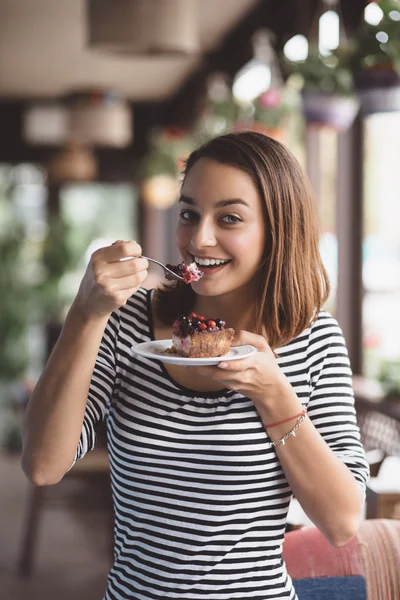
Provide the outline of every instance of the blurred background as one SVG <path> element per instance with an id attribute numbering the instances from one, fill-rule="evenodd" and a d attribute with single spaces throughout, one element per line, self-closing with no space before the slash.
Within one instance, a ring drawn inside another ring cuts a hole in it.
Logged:
<path id="1" fill-rule="evenodd" d="M 48 489 L 31 487 L 20 470 L 21 422 L 25 405 L 54 343 L 92 251 L 119 239 L 136 239 L 146 255 L 164 262 L 180 262 L 174 246 L 177 195 L 183 161 L 198 144 L 222 132 L 249 129 L 263 132 L 286 144 L 301 162 L 312 183 L 320 223 L 322 255 L 333 286 L 326 308 L 338 319 L 344 331 L 353 368 L 359 422 L 374 477 L 367 496 L 366 518 L 400 519 L 400 19 L 400 0 L 279 0 L 0 0 L 0 587 L 0 600 L 102 598 L 111 558 L 112 513 L 106 452 L 102 445 L 72 469 L 61 483 Z M 152 287 L 162 279 L 161 270 L 152 270 L 145 286 Z M 296 511 L 292 525 L 304 524 Z"/>

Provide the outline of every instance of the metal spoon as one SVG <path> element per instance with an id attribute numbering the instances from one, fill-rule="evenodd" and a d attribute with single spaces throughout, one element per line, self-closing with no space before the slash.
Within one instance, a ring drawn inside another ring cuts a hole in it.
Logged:
<path id="1" fill-rule="evenodd" d="M 184 278 L 179 275 L 167 267 L 167 266 L 160 262 L 154 259 L 141 255 L 140 257 L 146 259 L 151 262 L 155 263 L 163 269 L 166 276 L 168 275 L 167 279 L 174 280 L 184 281 Z M 125 257 L 119 260 L 123 261 L 130 260 L 131 260 L 136 257 Z"/>
<path id="2" fill-rule="evenodd" d="M 179 275 L 167 267 L 167 266 L 160 262 L 156 260 L 142 255 L 143 256 L 140 257 L 145 258 L 149 261 L 154 263 L 158 265 L 163 269 L 166 276 L 168 275 L 167 279 L 174 280 L 184 281 L 184 278 Z"/>

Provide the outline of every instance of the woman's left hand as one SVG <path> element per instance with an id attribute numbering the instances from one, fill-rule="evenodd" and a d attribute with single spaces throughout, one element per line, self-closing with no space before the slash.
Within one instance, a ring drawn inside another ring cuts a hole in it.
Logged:
<path id="1" fill-rule="evenodd" d="M 231 346 L 250 344 L 257 348 L 258 352 L 250 357 L 239 360 L 222 362 L 215 366 L 193 367 L 200 375 L 218 382 L 230 389 L 236 391 L 253 400 L 254 403 L 265 401 L 268 396 L 274 395 L 278 388 L 287 385 L 286 379 L 278 365 L 274 354 L 264 337 L 242 330 L 235 335 Z"/>

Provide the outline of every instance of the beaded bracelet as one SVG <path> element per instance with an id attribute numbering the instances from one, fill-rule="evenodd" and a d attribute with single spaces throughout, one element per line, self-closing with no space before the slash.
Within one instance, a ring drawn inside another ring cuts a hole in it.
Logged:
<path id="1" fill-rule="evenodd" d="M 271 447 L 279 445 L 285 445 L 286 440 L 292 436 L 295 437 L 295 433 L 301 424 L 305 419 L 306 418 L 306 414 L 304 413 L 297 419 L 296 423 L 292 429 L 280 439 L 275 441 L 269 442 L 268 447 Z"/>

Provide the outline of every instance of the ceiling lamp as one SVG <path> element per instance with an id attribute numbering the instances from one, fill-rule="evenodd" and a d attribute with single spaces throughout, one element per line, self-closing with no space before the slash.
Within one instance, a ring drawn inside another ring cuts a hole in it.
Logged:
<path id="1" fill-rule="evenodd" d="M 128 103 L 120 98 L 111 90 L 92 89 L 87 91 L 82 90 L 69 95 L 67 100 L 69 115 L 69 138 L 89 145 L 122 148 L 128 146 L 133 140 L 132 110 Z"/>
<path id="2" fill-rule="evenodd" d="M 95 179 L 97 172 L 97 163 L 92 151 L 83 145 L 75 141 L 71 141 L 57 154 L 51 160 L 48 165 L 48 177 L 50 181 L 54 183 L 70 182 L 82 182 L 91 181 Z"/>
<path id="3" fill-rule="evenodd" d="M 29 144 L 38 145 L 62 145 L 68 137 L 68 130 L 69 118 L 67 110 L 61 103 L 51 102 L 35 103 L 28 105 L 24 111 L 22 119 L 22 133 L 24 141 Z"/>
<path id="4" fill-rule="evenodd" d="M 153 55 L 170 53 L 175 54 L 191 54 L 199 51 L 199 47 L 195 0 L 87 0 L 87 13 L 88 43 L 90 48 L 117 53 Z"/>
<path id="5" fill-rule="evenodd" d="M 123 148 L 130 145 L 133 140 L 133 110 L 129 103 L 120 97 L 112 90 L 92 89 L 88 90 L 80 90 L 69 94 L 57 102 L 35 103 L 27 107 L 23 116 L 23 137 L 28 144 L 61 146 L 71 139 L 90 146 L 100 146 L 112 148 Z"/>

